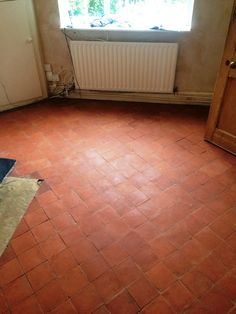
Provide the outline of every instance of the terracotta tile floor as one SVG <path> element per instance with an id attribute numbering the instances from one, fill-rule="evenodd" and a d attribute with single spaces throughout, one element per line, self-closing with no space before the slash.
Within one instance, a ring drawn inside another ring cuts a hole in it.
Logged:
<path id="1" fill-rule="evenodd" d="M 57 100 L 53 102 L 47 102 L 0 114 L 0 138 L 1 156 L 16 158 L 18 162 L 13 175 L 38 177 L 46 179 L 39 193 L 31 204 L 10 243 L 0 260 L 0 313 L 102 313 L 130 314 L 135 313 L 214 313 L 236 313 L 236 158 L 216 147 L 203 141 L 203 136 L 206 123 L 207 108 L 109 102 Z"/>

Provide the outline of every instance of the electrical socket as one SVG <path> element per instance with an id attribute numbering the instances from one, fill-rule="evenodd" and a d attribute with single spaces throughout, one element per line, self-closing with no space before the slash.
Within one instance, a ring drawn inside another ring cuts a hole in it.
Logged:
<path id="1" fill-rule="evenodd" d="M 44 68 L 45 72 L 52 72 L 52 69 L 50 64 L 44 64 Z"/>
<path id="2" fill-rule="evenodd" d="M 52 77 L 52 81 L 55 82 L 59 82 L 60 78 L 59 80 L 59 75 L 57 74 L 53 74 Z"/>
<path id="3" fill-rule="evenodd" d="M 46 75 L 47 81 L 51 81 L 49 82 L 53 81 L 53 73 L 51 71 L 47 71 L 49 72 L 46 72 Z"/>

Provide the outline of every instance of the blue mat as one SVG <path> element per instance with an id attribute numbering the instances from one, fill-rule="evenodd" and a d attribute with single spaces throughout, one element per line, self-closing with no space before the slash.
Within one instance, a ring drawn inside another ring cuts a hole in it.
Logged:
<path id="1" fill-rule="evenodd" d="M 2 182 L 5 177 L 9 174 L 16 162 L 16 160 L 12 159 L 0 158 L 0 183 Z"/>

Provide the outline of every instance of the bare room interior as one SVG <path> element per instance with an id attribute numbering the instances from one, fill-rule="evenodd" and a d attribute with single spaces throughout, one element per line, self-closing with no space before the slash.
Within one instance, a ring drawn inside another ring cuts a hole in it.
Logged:
<path id="1" fill-rule="evenodd" d="M 197 314 L 236 314 L 236 39 L 236 0 L 0 0 L 0 275 L 0 313 L 11 314 L 69 313 L 93 314 L 169 314 L 174 313 Z"/>

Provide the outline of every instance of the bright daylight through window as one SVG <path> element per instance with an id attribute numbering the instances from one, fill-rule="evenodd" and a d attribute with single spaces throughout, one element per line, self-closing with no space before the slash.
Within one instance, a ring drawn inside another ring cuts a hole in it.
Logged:
<path id="1" fill-rule="evenodd" d="M 93 28 L 137 30 L 163 30 L 188 31 L 191 29 L 191 25 L 194 0 L 58 0 L 62 28 L 66 28 L 89 29 Z"/>

